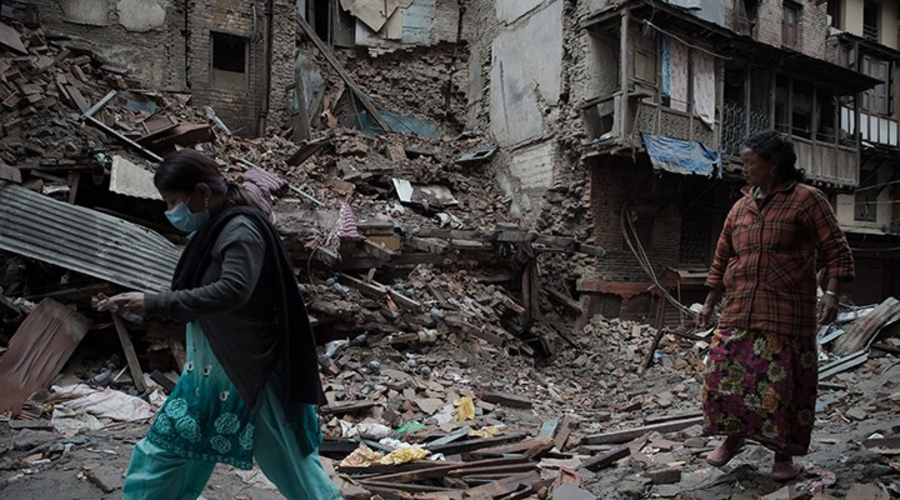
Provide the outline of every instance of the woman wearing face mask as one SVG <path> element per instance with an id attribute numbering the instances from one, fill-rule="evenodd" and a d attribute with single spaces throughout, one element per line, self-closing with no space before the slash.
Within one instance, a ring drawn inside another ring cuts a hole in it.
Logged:
<path id="1" fill-rule="evenodd" d="M 166 215 L 175 227 L 192 235 L 177 266 L 170 292 L 156 294 L 126 293 L 101 301 L 99 308 L 124 313 L 172 319 L 187 323 L 187 359 L 181 378 L 156 418 L 147 436 L 136 446 L 124 484 L 124 499 L 196 499 L 202 492 L 217 462 L 249 470 L 253 460 L 288 499 L 340 499 L 340 495 L 322 468 L 317 451 L 322 436 L 314 406 L 324 401 L 318 372 L 315 341 L 289 258 L 274 228 L 263 213 L 251 205 L 238 186 L 227 182 L 214 161 L 194 150 L 184 150 L 165 157 L 153 179 L 168 207 Z"/>

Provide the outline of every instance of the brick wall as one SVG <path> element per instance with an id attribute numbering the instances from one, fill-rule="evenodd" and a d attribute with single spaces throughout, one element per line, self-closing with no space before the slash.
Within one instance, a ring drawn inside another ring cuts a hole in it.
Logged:
<path id="1" fill-rule="evenodd" d="M 464 128 L 466 97 L 465 91 L 468 74 L 466 63 L 468 57 L 467 46 L 442 43 L 433 46 L 419 47 L 408 47 L 403 50 L 379 55 L 375 57 L 371 56 L 366 48 L 342 49 L 337 51 L 338 58 L 364 92 L 373 97 L 378 105 L 391 112 L 440 125 L 445 135 L 457 134 Z M 314 54 L 319 62 L 319 67 L 331 72 L 330 66 L 315 49 L 309 46 L 309 54 Z"/>
<path id="2" fill-rule="evenodd" d="M 588 278 L 602 281 L 625 282 L 651 282 L 624 240 L 621 227 L 623 207 L 627 200 L 642 238 L 647 235 L 642 229 L 648 224 L 652 224 L 649 234 L 650 239 L 641 241 L 655 271 L 660 276 L 667 266 L 678 266 L 681 228 L 681 215 L 674 202 L 661 207 L 659 201 L 673 185 L 681 181 L 671 177 L 661 178 L 655 175 L 647 164 L 634 165 L 628 158 L 620 161 L 593 164 L 590 168 L 590 216 L 592 223 L 592 242 L 607 250 L 607 255 L 596 263 L 596 267 L 586 274 Z"/>
<path id="3" fill-rule="evenodd" d="M 183 2 L 159 2 L 165 8 L 165 24 L 161 27 L 142 32 L 129 31 L 119 24 L 116 0 L 107 0 L 105 25 L 90 25 L 67 21 L 60 0 L 31 0 L 39 9 L 44 30 L 49 34 L 65 35 L 73 38 L 71 44 L 86 46 L 110 63 L 128 69 L 131 76 L 152 87 L 183 86 L 185 74 L 183 37 L 181 33 L 184 23 Z M 98 2 L 98 10 L 103 6 Z"/>
<path id="4" fill-rule="evenodd" d="M 229 128 L 243 135 L 255 135 L 262 93 L 264 62 L 264 2 L 257 3 L 255 21 L 252 3 L 235 0 L 197 0 L 189 7 L 188 46 L 188 73 L 187 84 L 194 96 L 194 104 L 211 106 Z M 248 40 L 246 81 L 242 87 L 214 83 L 212 71 L 212 42 L 210 33 L 214 31 L 241 37 Z"/>
<path id="5" fill-rule="evenodd" d="M 290 127 L 290 108 L 291 104 L 288 95 L 287 88 L 294 84 L 294 65 L 297 55 L 297 38 L 299 29 L 296 20 L 298 15 L 296 3 L 291 0 L 275 0 L 273 25 L 273 50 L 272 69 L 269 105 L 269 113 L 267 119 L 267 133 L 276 133 Z"/>
<path id="6" fill-rule="evenodd" d="M 40 9 L 44 28 L 50 33 L 59 33 L 75 38 L 75 43 L 85 44 L 110 63 L 128 68 L 133 76 L 147 86 L 186 88 L 193 93 L 195 105 L 210 105 L 231 129 L 243 135 L 256 135 L 265 91 L 264 87 L 265 55 L 264 51 L 265 27 L 265 0 L 193 0 L 186 2 L 160 2 L 165 8 L 165 22 L 163 26 L 141 32 L 128 31 L 118 21 L 117 0 L 97 0 L 95 12 L 100 12 L 104 1 L 107 9 L 105 18 L 96 14 L 92 25 L 67 21 L 60 0 L 34 0 Z M 289 105 L 286 88 L 293 83 L 293 65 L 297 48 L 296 6 L 292 0 L 275 0 L 273 15 L 273 53 L 270 97 L 267 124 L 268 131 L 278 131 L 289 125 Z M 249 40 L 247 74 L 243 85 L 216 83 L 212 76 L 211 44 L 210 35 L 212 31 L 243 37 Z"/>
<path id="7" fill-rule="evenodd" d="M 828 32 L 827 13 L 827 3 L 804 0 L 797 3 L 801 6 L 799 22 L 799 41 L 796 50 L 810 56 L 822 59 L 826 58 L 826 40 Z M 763 0 L 760 5 L 759 12 L 758 40 L 771 45 L 781 47 L 783 43 L 783 0 Z"/>

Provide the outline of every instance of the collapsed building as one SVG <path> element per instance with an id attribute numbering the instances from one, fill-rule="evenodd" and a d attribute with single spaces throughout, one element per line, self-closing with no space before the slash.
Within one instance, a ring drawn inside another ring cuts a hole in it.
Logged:
<path id="1" fill-rule="evenodd" d="M 702 299 L 702 280 L 724 217 L 740 190 L 739 157 L 741 140 L 754 132 L 773 128 L 790 134 L 797 144 L 799 163 L 813 183 L 830 194 L 855 247 L 863 279 L 847 287 L 847 299 L 863 305 L 896 293 L 897 272 L 891 260 L 896 225 L 891 149 L 897 141 L 893 76 L 897 12 L 890 2 L 857 4 L 851 1 L 764 6 L 752 1 L 679 3 L 527 1 L 343 1 L 117 2 L 75 0 L 38 2 L 46 28 L 84 42 L 152 87 L 189 90 L 196 104 L 210 107 L 238 135 L 277 133 L 300 142 L 331 122 L 372 132 L 393 131 L 431 137 L 468 130 L 483 130 L 500 148 L 493 160 L 495 184 L 510 198 L 509 214 L 525 228 L 579 238 L 608 250 L 602 262 L 575 260 L 560 270 L 565 288 L 584 306 L 583 325 L 593 313 L 647 320 L 660 325 L 683 321 L 686 313 L 663 298 L 669 294 L 688 304 Z M 334 74 L 332 59 L 342 64 L 355 83 L 348 85 Z M 310 39 L 313 32 L 329 49 L 326 55 Z M 883 286 L 867 286 L 872 277 Z"/>

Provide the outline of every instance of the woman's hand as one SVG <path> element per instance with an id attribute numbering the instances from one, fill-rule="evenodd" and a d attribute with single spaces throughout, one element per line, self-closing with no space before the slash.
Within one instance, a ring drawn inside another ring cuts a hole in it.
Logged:
<path id="1" fill-rule="evenodd" d="M 723 292 L 721 289 L 711 288 L 705 301 L 695 320 L 697 327 L 705 330 L 711 326 L 712 319 L 716 305 L 718 304 L 722 296 Z"/>
<path id="2" fill-rule="evenodd" d="M 818 324 L 823 325 L 828 325 L 835 321 L 838 309 L 838 305 L 837 296 L 827 293 L 822 295 L 817 304 L 817 316 L 816 316 Z"/>
<path id="3" fill-rule="evenodd" d="M 110 311 L 121 315 L 132 314 L 143 318 L 146 314 L 145 305 L 145 294 L 141 292 L 129 292 L 116 295 L 108 298 L 101 295 L 96 307 L 99 311 Z"/>
<path id="4" fill-rule="evenodd" d="M 704 304 L 698 314 L 696 318 L 696 324 L 699 328 L 704 329 L 709 328 L 714 310 L 714 307 L 708 304 Z"/>

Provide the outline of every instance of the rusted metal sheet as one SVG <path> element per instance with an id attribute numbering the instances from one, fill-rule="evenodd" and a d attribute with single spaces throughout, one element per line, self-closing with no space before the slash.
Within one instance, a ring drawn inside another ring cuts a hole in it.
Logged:
<path id="1" fill-rule="evenodd" d="M 168 289 L 181 251 L 177 247 L 157 233 L 123 220 L 85 208 L 63 203 L 21 187 L 0 181 L 0 250 L 9 252 L 45 262 L 134 290 L 156 292 Z"/>
<path id="2" fill-rule="evenodd" d="M 154 200 L 163 200 L 153 182 L 153 174 L 128 160 L 120 156 L 114 156 L 111 169 L 110 191 L 115 193 L 138 198 Z"/>
<path id="3" fill-rule="evenodd" d="M 20 326 L 10 342 L 9 349 L 0 359 L 0 414 L 16 415 L 21 411 L 23 403 L 35 392 L 47 387 L 63 367 L 91 325 L 91 321 L 53 299 L 44 299 Z"/>

